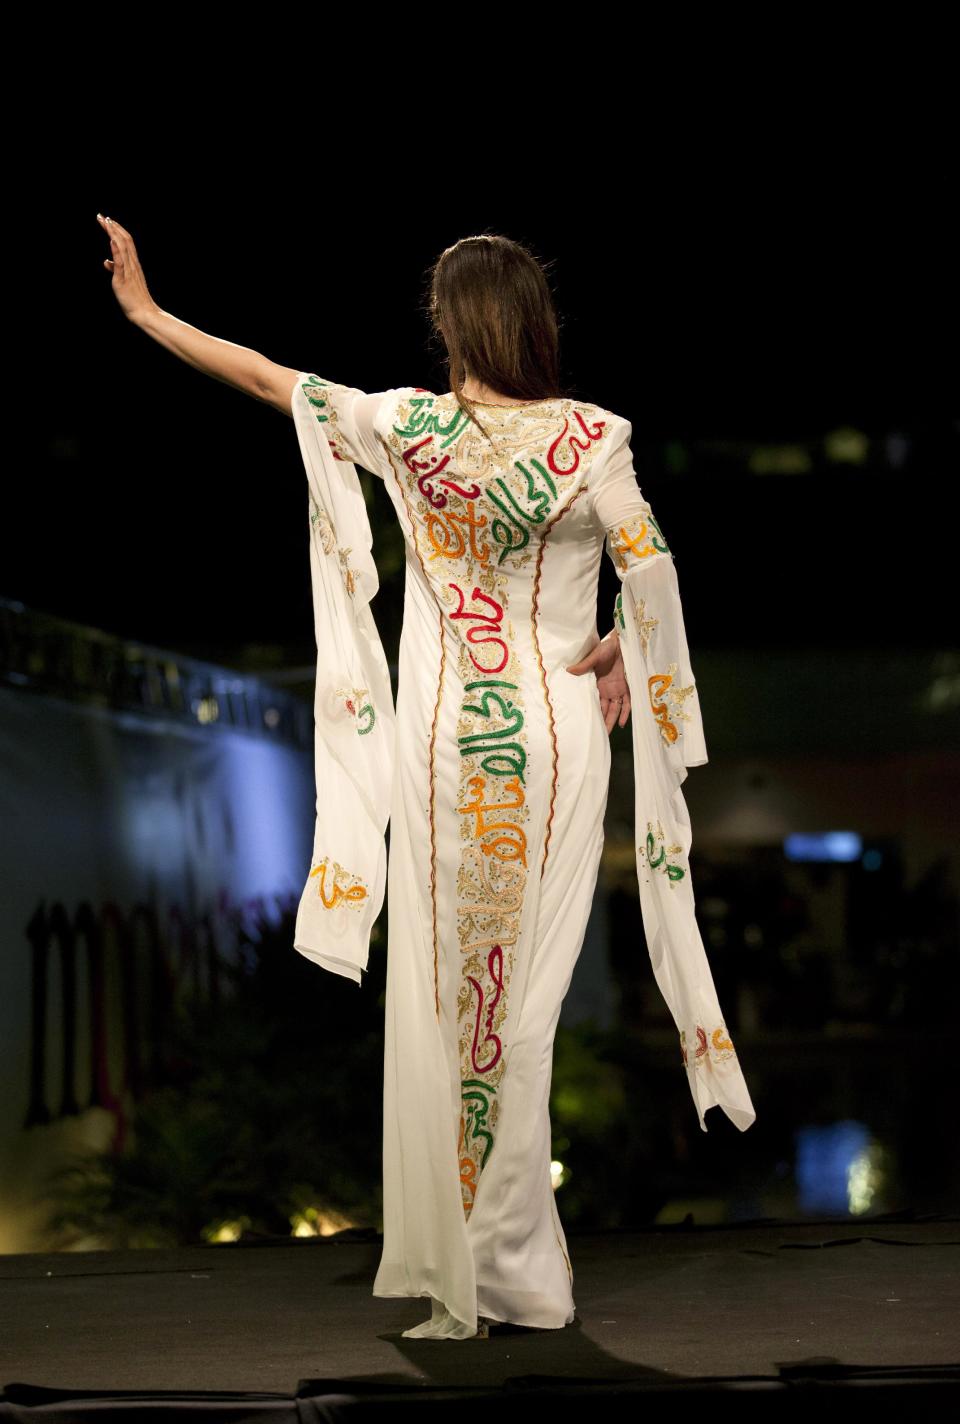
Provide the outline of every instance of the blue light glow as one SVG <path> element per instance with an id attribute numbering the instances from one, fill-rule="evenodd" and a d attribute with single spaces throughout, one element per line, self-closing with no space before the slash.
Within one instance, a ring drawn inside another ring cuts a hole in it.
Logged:
<path id="1" fill-rule="evenodd" d="M 851 831 L 834 831 L 818 833 L 793 833 L 784 838 L 784 851 L 786 858 L 792 861 L 823 862 L 851 862 L 860 858 L 863 848 L 861 835 Z"/>
<path id="2" fill-rule="evenodd" d="M 876 1152 L 869 1129 L 862 1122 L 847 1119 L 832 1124 L 805 1127 L 797 1130 L 795 1175 L 799 1208 L 806 1213 L 824 1212 L 857 1215 L 862 1210 L 865 1197 L 863 1182 L 865 1171 L 869 1177 Z M 870 1195 L 878 1183 L 872 1181 Z"/>

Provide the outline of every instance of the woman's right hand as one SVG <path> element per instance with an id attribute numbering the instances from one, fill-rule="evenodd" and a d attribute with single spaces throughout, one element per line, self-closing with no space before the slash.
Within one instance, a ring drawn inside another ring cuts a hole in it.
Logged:
<path id="1" fill-rule="evenodd" d="M 98 213 L 96 218 L 110 239 L 112 257 L 104 260 L 104 265 L 112 274 L 112 290 L 129 321 L 138 323 L 150 312 L 156 310 L 157 306 L 148 289 L 132 237 L 119 223 Z"/>
<path id="2" fill-rule="evenodd" d="M 604 638 L 596 643 L 589 653 L 576 663 L 567 666 L 566 670 L 576 675 L 582 675 L 592 669 L 595 673 L 601 709 L 608 734 L 612 731 L 613 725 L 625 726 L 631 711 L 631 698 L 617 632 L 615 626 Z"/>

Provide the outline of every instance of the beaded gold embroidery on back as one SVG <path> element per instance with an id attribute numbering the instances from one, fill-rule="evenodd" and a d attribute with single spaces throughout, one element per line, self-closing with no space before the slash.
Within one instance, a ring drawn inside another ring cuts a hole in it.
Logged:
<path id="1" fill-rule="evenodd" d="M 557 435 L 563 419 L 578 409 L 587 419 L 594 420 L 601 409 L 586 402 L 579 402 L 571 397 L 555 397 L 526 406 L 487 406 L 481 402 L 472 403 L 497 412 L 493 419 L 483 418 L 493 439 L 488 439 L 470 420 L 451 393 L 432 397 L 432 412 L 439 421 L 449 418 L 453 438 L 450 443 L 456 445 L 456 465 L 461 474 L 475 480 L 487 481 L 515 470 L 517 461 L 523 460 L 527 452 L 541 452 Z M 572 475 L 580 462 L 578 458 L 570 461 Z M 522 422 L 513 418 L 524 411 L 528 418 Z M 593 448 L 583 453 L 592 464 Z"/>

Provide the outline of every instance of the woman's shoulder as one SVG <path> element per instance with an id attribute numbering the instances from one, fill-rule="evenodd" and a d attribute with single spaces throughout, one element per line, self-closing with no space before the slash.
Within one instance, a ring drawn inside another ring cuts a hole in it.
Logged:
<path id="1" fill-rule="evenodd" d="M 545 418 L 549 429 L 554 417 L 558 423 L 581 423 L 605 446 L 630 438 L 631 424 L 626 417 L 608 407 L 576 393 L 567 392 L 556 396 L 519 405 L 475 402 L 481 418 L 487 422 L 492 420 L 497 428 L 516 430 L 521 424 L 525 429 L 529 418 L 541 427 Z M 438 392 L 418 385 L 392 387 L 383 392 L 377 424 L 387 426 L 399 418 L 423 417 L 434 411 L 446 418 L 452 415 L 459 404 L 453 391 Z"/>
<path id="2" fill-rule="evenodd" d="M 572 392 L 565 392 L 558 395 L 516 405 L 476 401 L 472 403 L 483 409 L 524 410 L 536 411 L 541 408 L 555 407 L 561 410 L 577 409 L 613 420 L 623 419 L 617 413 L 593 400 Z M 439 392 L 419 386 L 401 386 L 390 390 L 385 394 L 419 398 L 426 402 L 456 403 L 456 397 L 452 391 Z"/>

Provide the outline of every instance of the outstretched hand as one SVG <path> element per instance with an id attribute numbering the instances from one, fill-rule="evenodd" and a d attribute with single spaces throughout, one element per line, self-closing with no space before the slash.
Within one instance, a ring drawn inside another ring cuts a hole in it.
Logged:
<path id="1" fill-rule="evenodd" d="M 631 706 L 630 692 L 626 677 L 616 629 L 612 629 L 587 655 L 576 663 L 568 666 L 567 671 L 579 676 L 590 670 L 595 671 L 601 708 L 608 735 L 616 722 L 623 728 L 629 717 Z"/>
<path id="2" fill-rule="evenodd" d="M 127 318 L 135 323 L 157 305 L 149 292 L 131 235 L 115 220 L 97 213 L 97 220 L 110 239 L 112 257 L 104 260 L 104 265 L 112 275 L 112 289 Z"/>

